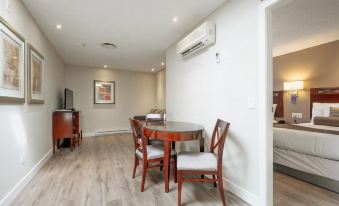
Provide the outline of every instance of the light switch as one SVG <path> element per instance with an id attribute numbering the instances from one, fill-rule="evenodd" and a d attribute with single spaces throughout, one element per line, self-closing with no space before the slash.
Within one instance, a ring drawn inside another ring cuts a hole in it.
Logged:
<path id="1" fill-rule="evenodd" d="M 256 101 L 255 97 L 248 97 L 248 109 L 255 109 L 256 107 Z"/>
<path id="2" fill-rule="evenodd" d="M 6 10 L 9 11 L 10 11 L 10 6 L 11 8 L 10 4 L 11 2 L 10 1 L 12 0 L 6 0 Z"/>

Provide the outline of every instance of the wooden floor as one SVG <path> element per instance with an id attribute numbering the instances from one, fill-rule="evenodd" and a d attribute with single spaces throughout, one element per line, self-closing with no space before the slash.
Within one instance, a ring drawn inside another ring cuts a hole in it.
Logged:
<path id="1" fill-rule="evenodd" d="M 63 149 L 56 154 L 39 172 L 14 201 L 11 205 L 20 206 L 30 205 L 39 206 L 112 206 L 131 205 L 146 206 L 159 205 L 163 206 L 172 205 L 177 205 L 177 185 L 171 181 L 169 194 L 164 193 L 164 187 L 163 174 L 157 169 L 152 170 L 147 174 L 146 185 L 146 192 L 140 193 L 140 169 L 138 170 L 136 179 L 131 179 L 132 171 L 133 149 L 131 136 L 127 135 L 117 135 L 109 137 L 105 137 L 85 138 L 81 146 L 71 153 L 68 149 Z M 339 205 L 339 194 L 314 186 L 279 173 L 274 173 L 274 206 L 304 206 L 308 205 L 317 206 L 330 206 Z M 191 206 L 202 205 L 221 205 L 219 191 L 210 184 L 192 183 L 184 183 L 183 190 L 183 205 Z M 226 196 L 229 206 L 242 206 L 249 205 L 232 194 L 228 192 Z"/>
<path id="2" fill-rule="evenodd" d="M 274 173 L 274 205 L 277 206 L 311 206 L 309 205 L 316 206 L 339 206 L 339 194 L 330 191 L 296 179 L 280 173 Z"/>
<path id="3" fill-rule="evenodd" d="M 137 171 L 137 177 L 132 179 L 133 154 L 132 137 L 129 135 L 117 135 L 109 137 L 84 138 L 82 145 L 73 152 L 68 149 L 63 149 L 53 156 L 51 160 L 44 166 L 27 186 L 14 201 L 11 205 L 20 206 L 29 205 L 40 206 L 112 206 L 129 205 L 148 206 L 157 205 L 162 206 L 173 205 L 177 205 L 177 185 L 171 180 L 169 193 L 164 193 L 164 187 L 163 174 L 157 169 L 151 170 L 147 174 L 145 189 L 144 193 L 140 193 L 141 172 L 140 167 Z M 195 206 L 202 205 L 222 205 L 219 194 L 219 190 L 213 187 L 212 184 L 194 183 L 183 183 L 183 205 Z M 228 202 L 228 206 L 242 206 L 249 205 L 232 194 L 228 192 L 226 196 Z"/>

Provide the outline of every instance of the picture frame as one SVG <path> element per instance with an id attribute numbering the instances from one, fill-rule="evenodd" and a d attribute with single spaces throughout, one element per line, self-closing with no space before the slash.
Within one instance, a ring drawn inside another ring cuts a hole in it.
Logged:
<path id="1" fill-rule="evenodd" d="M 94 104 L 115 104 L 115 81 L 106 81 L 94 80 Z"/>
<path id="2" fill-rule="evenodd" d="M 44 56 L 36 49 L 30 44 L 28 44 L 27 47 L 27 57 L 28 89 L 28 103 L 31 104 L 44 104 L 45 98 L 45 89 L 44 78 L 45 74 L 44 63 Z"/>
<path id="3" fill-rule="evenodd" d="M 25 50 L 25 41 L 24 37 L 19 34 L 7 21 L 0 17 L 0 103 L 24 103 L 25 101 Z"/>

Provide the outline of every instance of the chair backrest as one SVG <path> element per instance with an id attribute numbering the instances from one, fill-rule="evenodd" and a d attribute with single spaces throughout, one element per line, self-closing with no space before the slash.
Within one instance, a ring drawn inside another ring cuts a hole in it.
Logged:
<path id="1" fill-rule="evenodd" d="M 222 120 L 218 119 L 215 126 L 212 137 L 211 142 L 210 152 L 213 153 L 217 150 L 218 160 L 218 166 L 221 165 L 222 165 L 222 159 L 223 155 L 224 145 L 227 135 L 230 124 L 231 123 L 226 122 Z"/>
<path id="2" fill-rule="evenodd" d="M 134 141 L 135 150 L 139 149 L 141 150 L 143 154 L 143 158 L 145 159 L 146 158 L 147 160 L 147 147 L 146 149 L 147 142 L 147 138 L 144 137 L 143 131 L 142 124 L 137 120 L 130 118 L 130 122 L 132 129 Z"/>

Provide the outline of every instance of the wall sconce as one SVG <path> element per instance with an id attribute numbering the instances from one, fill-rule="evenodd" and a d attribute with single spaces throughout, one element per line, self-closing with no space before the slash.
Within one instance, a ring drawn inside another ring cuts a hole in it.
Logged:
<path id="1" fill-rule="evenodd" d="M 289 82 L 284 82 L 284 91 L 288 91 L 288 94 L 291 95 L 291 102 L 292 104 L 296 104 L 298 95 L 298 90 L 303 90 L 304 88 L 304 82 L 302 81 L 291 81 Z"/>

